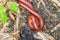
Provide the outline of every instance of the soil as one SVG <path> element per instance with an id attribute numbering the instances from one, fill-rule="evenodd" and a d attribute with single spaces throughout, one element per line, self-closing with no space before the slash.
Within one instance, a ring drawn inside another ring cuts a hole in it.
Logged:
<path id="1" fill-rule="evenodd" d="M 44 20 L 44 28 L 40 31 L 39 32 L 47 33 L 49 36 L 48 37 L 50 36 L 54 38 L 54 40 L 60 40 L 60 6 L 57 5 L 57 3 L 55 2 L 56 0 L 55 1 L 52 1 L 52 0 L 29 0 L 29 2 L 31 2 L 32 5 L 33 5 L 36 11 L 41 14 Z M 40 38 L 40 39 L 37 38 L 34 38 L 34 36 L 33 36 L 34 34 L 36 35 L 37 31 L 35 31 L 30 29 L 29 25 L 29 26 L 27 21 L 28 21 L 29 12 L 23 8 L 19 6 L 20 12 L 22 13 L 19 16 L 21 17 L 19 18 L 19 25 L 18 22 L 17 22 L 19 28 L 18 29 L 14 29 L 15 26 L 16 26 L 16 19 L 18 18 L 16 16 L 17 14 L 15 14 L 15 12 L 12 12 L 13 17 L 14 16 L 15 20 L 13 20 L 13 18 L 10 17 L 11 15 L 9 16 L 9 10 L 7 10 L 7 15 L 8 15 L 8 22 L 7 23 L 8 25 L 6 25 L 6 28 L 4 29 L 5 31 L 3 31 L 3 33 L 9 33 L 11 36 L 13 33 L 17 32 L 18 30 L 19 32 L 17 34 L 19 34 L 17 37 L 13 37 L 16 38 L 16 40 L 18 39 L 18 40 L 45 40 Z M 4 28 L 1 22 L 0 22 L 0 25 L 1 26 L 0 29 L 2 29 L 2 27 Z M 14 2 L 18 2 L 16 0 L 13 0 Z M 50 40 L 53 40 L 50 38 Z M 8 3 L 8 0 L 7 0 Z M 9 1 L 12 1 L 12 0 Z M 58 1 L 58 0 L 57 1 Z M 59 3 L 58 4 L 59 4 Z M 3 5 L 3 4 L 2 4 Z M 15 26 L 14 26 L 15 25 Z M 43 35 L 43 34 L 42 34 Z M 14 36 L 14 35 L 13 36 Z M 16 35 L 15 35 L 16 36 Z"/>

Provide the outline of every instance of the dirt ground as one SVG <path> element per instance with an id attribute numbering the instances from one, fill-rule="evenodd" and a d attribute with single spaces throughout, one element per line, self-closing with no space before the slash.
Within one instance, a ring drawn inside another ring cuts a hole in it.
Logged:
<path id="1" fill-rule="evenodd" d="M 17 19 L 17 16 L 16 16 L 17 14 L 15 14 L 15 12 L 14 12 L 7 10 L 8 20 L 7 23 L 5 25 L 2 25 L 2 23 L 0 22 L 0 40 L 60 40 L 60 1 L 59 0 L 29 0 L 29 2 L 31 2 L 31 4 L 34 6 L 35 9 L 38 13 L 40 13 L 42 16 L 44 20 L 44 28 L 40 31 L 38 32 L 37 31 L 34 31 L 30 29 L 27 21 L 28 21 L 29 12 L 23 8 L 19 6 L 20 12 L 22 13 L 19 15 L 20 16 L 19 21 L 16 20 L 14 20 Z M 5 3 L 4 0 L 0 0 L 0 5 L 3 5 Z M 14 1 L 14 2 L 17 2 L 17 0 L 10 0 L 8 1 L 8 0 L 5 0 L 5 1 L 9 2 L 9 1 Z M 9 14 L 11 12 L 12 13 L 12 15 L 11 14 Z M 18 27 L 18 29 L 16 29 Z M 13 17 L 10 17 L 13 16 Z M 18 23 L 18 22 L 20 22 Z M 19 24 L 17 25 L 17 24 Z M 7 7 L 7 6 L 6 6 Z"/>

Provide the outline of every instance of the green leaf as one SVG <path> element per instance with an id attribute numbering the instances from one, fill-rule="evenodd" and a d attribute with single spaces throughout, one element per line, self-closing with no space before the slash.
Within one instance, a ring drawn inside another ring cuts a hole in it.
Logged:
<path id="1" fill-rule="evenodd" d="M 0 7 L 0 18 L 3 24 L 5 24 L 7 20 L 7 16 L 5 7 L 1 6 Z"/>
<path id="2" fill-rule="evenodd" d="M 18 11 L 18 7 L 16 3 L 14 2 L 9 2 L 9 4 L 8 8 L 13 11 L 17 12 Z"/>

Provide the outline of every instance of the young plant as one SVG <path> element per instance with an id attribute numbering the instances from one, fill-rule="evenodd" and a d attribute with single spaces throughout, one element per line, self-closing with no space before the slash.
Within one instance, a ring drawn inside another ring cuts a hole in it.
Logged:
<path id="1" fill-rule="evenodd" d="M 0 6 L 0 18 L 2 22 L 2 24 L 5 24 L 7 20 L 6 8 L 4 6 Z"/>
<path id="2" fill-rule="evenodd" d="M 8 8 L 13 11 L 17 12 L 19 8 L 18 7 L 16 3 L 14 2 L 9 2 Z"/>
<path id="3" fill-rule="evenodd" d="M 5 24 L 7 22 L 7 18 L 6 9 L 4 6 L 0 6 L 0 19 L 2 22 L 2 24 Z M 17 12 L 19 8 L 18 7 L 16 3 L 14 2 L 9 2 L 8 7 L 10 10 Z"/>

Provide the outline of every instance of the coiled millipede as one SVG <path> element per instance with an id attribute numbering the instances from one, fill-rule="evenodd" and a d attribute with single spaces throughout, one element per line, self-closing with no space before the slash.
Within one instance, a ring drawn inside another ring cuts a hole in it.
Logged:
<path id="1" fill-rule="evenodd" d="M 28 23 L 31 29 L 38 31 L 42 29 L 43 27 L 43 19 L 41 15 L 35 11 L 35 10 L 31 3 L 27 0 L 18 0 L 18 4 L 27 10 L 30 14 L 28 18 Z"/>

